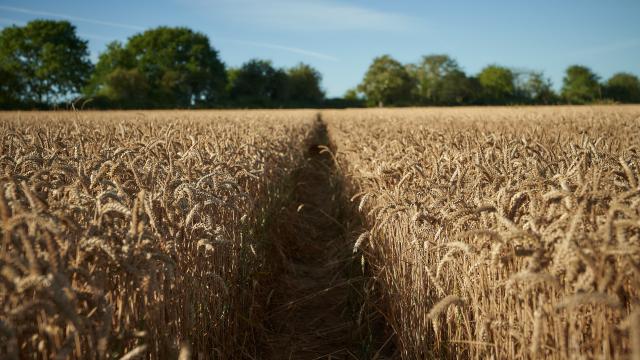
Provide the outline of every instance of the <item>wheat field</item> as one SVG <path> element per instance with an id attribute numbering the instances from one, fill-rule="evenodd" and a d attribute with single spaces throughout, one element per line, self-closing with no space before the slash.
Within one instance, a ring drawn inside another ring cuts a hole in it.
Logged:
<path id="1" fill-rule="evenodd" d="M 3 113 L 0 117 L 0 215 L 2 223 L 2 255 L 0 261 L 0 353 L 3 358 L 135 358 L 143 355 L 152 358 L 176 358 L 180 352 L 215 358 L 245 358 L 254 355 L 264 282 L 263 275 L 270 265 L 262 230 L 271 205 L 279 197 L 279 184 L 299 163 L 315 117 L 315 112 L 167 112 L 43 113 Z"/>
<path id="2" fill-rule="evenodd" d="M 289 252 L 280 248 L 304 238 L 313 216 L 302 217 L 306 205 L 292 202 L 292 181 L 304 166 L 327 166 L 323 161 L 308 162 L 310 150 L 328 154 L 335 168 L 320 169 L 329 182 L 340 182 L 341 194 L 314 195 L 335 187 L 309 188 L 307 197 L 337 202 L 339 196 L 347 196 L 349 223 L 359 223 L 358 231 L 328 245 L 348 247 L 349 259 L 320 259 L 355 264 L 366 281 L 330 273 L 314 279 L 314 291 L 323 292 L 323 282 L 336 277 L 362 295 L 364 303 L 354 305 L 352 298 L 316 302 L 302 314 L 288 314 L 280 323 L 299 322 L 313 330 L 309 320 L 343 319 L 346 305 L 362 309 L 356 317 L 339 325 L 347 337 L 346 323 L 362 331 L 364 319 L 381 318 L 385 326 L 371 329 L 376 348 L 359 358 L 640 359 L 640 106 L 579 107 L 467 108 L 260 111 L 0 112 L 0 358 L 72 359 L 247 359 L 278 358 L 279 347 L 265 352 L 266 336 L 276 336 L 280 345 L 291 342 L 273 330 L 272 297 L 303 292 L 281 290 L 288 285 L 279 278 Z M 351 230 L 320 209 L 311 215 L 326 217 L 313 228 L 331 236 Z M 311 358 L 335 358 L 336 350 L 324 348 Z M 281 304 L 303 302 L 318 295 L 314 293 L 297 299 L 278 299 Z M 292 239 L 279 240 L 281 225 L 293 229 Z M 317 270 L 303 258 L 297 266 L 311 273 Z M 319 128 L 326 129 L 326 143 L 318 143 Z M 304 179 L 294 187 L 314 186 Z M 301 280 L 295 270 L 286 277 Z M 313 338 L 299 340 L 308 347 Z M 286 207 L 289 218 L 279 218 Z"/>
<path id="3" fill-rule="evenodd" d="M 337 158 L 366 227 L 353 246 L 369 265 L 380 299 L 375 299 L 396 336 L 397 355 L 406 358 L 629 358 L 640 359 L 640 107 L 580 107 L 333 111 L 322 114 L 338 152 Z"/>

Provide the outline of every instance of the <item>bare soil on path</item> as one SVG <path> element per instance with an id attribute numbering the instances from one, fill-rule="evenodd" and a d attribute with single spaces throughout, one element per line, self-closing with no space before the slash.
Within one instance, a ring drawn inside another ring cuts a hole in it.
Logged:
<path id="1" fill-rule="evenodd" d="M 363 279 L 354 268 L 352 256 L 346 239 L 350 225 L 341 209 L 340 186 L 334 175 L 334 165 L 331 153 L 327 150 L 328 142 L 324 125 L 318 120 L 317 142 L 309 147 L 307 163 L 295 177 L 294 207 L 295 215 L 290 217 L 293 221 L 287 225 L 289 234 L 278 250 L 283 261 L 283 270 L 275 291 L 271 296 L 268 317 L 269 335 L 267 340 L 269 348 L 267 359 L 361 359 L 362 346 L 356 333 L 355 316 L 358 310 L 355 300 Z"/>

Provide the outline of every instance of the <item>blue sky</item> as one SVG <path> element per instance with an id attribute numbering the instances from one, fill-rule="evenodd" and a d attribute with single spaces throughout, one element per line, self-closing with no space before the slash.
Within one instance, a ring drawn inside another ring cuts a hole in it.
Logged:
<path id="1" fill-rule="evenodd" d="M 130 36 L 147 28 L 163 25 L 188 27 L 207 34 L 227 66 L 238 66 L 251 58 L 270 58 L 276 66 L 292 66 L 301 61 L 315 66 L 324 76 L 323 85 L 329 96 L 339 96 L 358 83 L 375 56 L 389 54 L 403 62 L 416 62 L 425 54 L 446 53 L 455 58 L 468 74 L 476 74 L 482 67 L 493 63 L 521 69 L 541 70 L 552 79 L 556 88 L 560 88 L 564 69 L 571 64 L 582 64 L 588 66 L 605 79 L 620 70 L 640 75 L 640 0 L 561 0 L 511 1 L 355 0 L 131 0 L 85 1 L 61 0 L 0 0 L 0 26 L 21 25 L 36 18 L 69 19 L 76 25 L 80 36 L 88 39 L 93 61 L 111 40 L 125 41 Z"/>

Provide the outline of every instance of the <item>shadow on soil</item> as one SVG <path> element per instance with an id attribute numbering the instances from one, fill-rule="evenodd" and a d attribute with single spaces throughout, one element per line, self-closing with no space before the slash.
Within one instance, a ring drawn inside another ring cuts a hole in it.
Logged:
<path id="1" fill-rule="evenodd" d="M 291 202 L 282 208 L 275 229 L 271 232 L 274 256 L 278 262 L 278 275 L 272 291 L 268 296 L 265 321 L 266 333 L 264 358 L 273 359 L 385 359 L 393 350 L 390 338 L 370 299 L 372 283 L 363 273 L 360 256 L 351 253 L 355 237 L 361 232 L 361 224 L 343 190 L 343 178 L 336 169 L 333 154 L 336 148 L 330 142 L 325 125 L 318 114 L 314 133 L 308 146 L 307 157 L 304 166 L 294 174 Z"/>

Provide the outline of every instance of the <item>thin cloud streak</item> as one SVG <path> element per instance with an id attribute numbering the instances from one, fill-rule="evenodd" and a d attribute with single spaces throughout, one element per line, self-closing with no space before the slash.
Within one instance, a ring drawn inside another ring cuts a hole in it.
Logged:
<path id="1" fill-rule="evenodd" d="M 423 25 L 415 18 L 405 14 L 383 11 L 359 5 L 349 4 L 337 1 L 287 0 L 182 0 L 187 4 L 209 10 L 215 10 L 213 14 L 223 14 L 224 18 L 239 22 L 248 22 L 252 25 L 258 25 L 270 29 L 277 29 L 301 31 L 349 31 L 353 30 L 382 31 L 403 31 L 416 28 Z"/>
<path id="2" fill-rule="evenodd" d="M 340 60 L 333 56 L 310 50 L 287 46 L 270 43 L 258 42 L 234 39 L 223 39 L 219 38 L 216 40 L 240 44 L 285 51 L 329 61 L 337 62 Z M 70 20 L 87 22 L 97 24 L 139 30 L 145 30 L 142 27 L 131 25 L 115 23 L 92 19 L 76 17 L 69 15 L 46 12 L 0 5 L 0 10 L 4 10 L 11 11 L 33 15 L 49 16 L 68 19 Z M 105 41 L 110 41 L 114 39 L 108 37 L 87 33 L 79 33 L 80 36 L 91 39 Z M 0 18 L 0 23 L 11 25 L 23 25 L 27 22 L 6 18 Z"/>
<path id="3" fill-rule="evenodd" d="M 86 38 L 96 40 L 105 41 L 107 42 L 115 40 L 114 38 L 110 37 L 103 36 L 91 33 L 79 32 L 78 35 L 82 38 Z M 19 26 L 25 26 L 28 22 L 24 21 L 8 18 L 0 17 L 0 24 L 4 24 L 8 26 L 16 25 Z"/>
<path id="4" fill-rule="evenodd" d="M 269 43 L 248 41 L 242 40 L 222 38 L 216 38 L 216 40 L 221 41 L 240 44 L 248 45 L 252 46 L 272 49 L 285 51 L 289 52 L 308 56 L 320 59 L 330 61 L 337 62 L 340 60 L 338 58 L 330 55 L 304 49 L 293 47 L 275 44 Z"/>
<path id="5" fill-rule="evenodd" d="M 70 20 L 94 24 L 119 28 L 134 30 L 144 30 L 145 28 L 140 26 L 127 24 L 118 23 L 88 18 L 80 17 L 64 14 L 55 13 L 49 12 L 16 7 L 0 5 L 0 10 L 22 13 L 31 15 L 44 16 L 55 17 Z"/>

